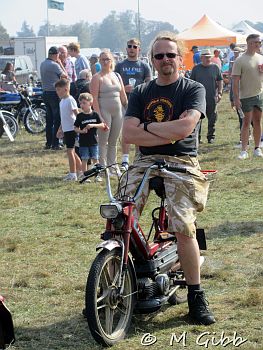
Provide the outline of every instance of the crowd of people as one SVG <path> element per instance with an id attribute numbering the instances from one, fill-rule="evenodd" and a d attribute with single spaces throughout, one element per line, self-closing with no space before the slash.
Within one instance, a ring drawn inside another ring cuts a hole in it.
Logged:
<path id="1" fill-rule="evenodd" d="M 261 125 L 263 101 L 263 77 L 262 70 L 263 56 L 261 50 L 261 37 L 257 34 L 250 34 L 246 40 L 247 44 L 245 49 L 237 46 L 233 43 L 230 44 L 229 50 L 224 53 L 219 49 L 215 48 L 212 53 L 210 49 L 199 50 L 198 46 L 192 46 L 194 66 L 190 74 L 190 78 L 203 84 L 206 90 L 206 114 L 208 121 L 208 128 L 207 137 L 208 143 L 215 143 L 215 127 L 217 119 L 217 106 L 221 99 L 224 90 L 229 91 L 229 95 L 231 107 L 235 109 L 239 120 L 240 130 L 240 141 L 238 145 L 242 149 L 237 159 L 244 160 L 249 158 L 248 149 L 249 139 L 253 133 L 254 139 L 254 145 L 253 156 L 262 158 L 263 154 L 261 148 L 263 144 L 263 137 Z M 226 76 L 223 66 L 227 66 L 227 82 L 224 84 L 224 72 Z M 200 136 L 198 141 L 202 142 Z"/>
<path id="2" fill-rule="evenodd" d="M 115 59 L 110 50 L 102 50 L 98 57 L 95 53 L 88 59 L 80 53 L 80 47 L 78 43 L 71 43 L 67 46 L 49 48 L 48 57 L 41 64 L 41 77 L 43 92 L 43 99 L 45 103 L 47 112 L 46 140 L 45 149 L 59 150 L 63 148 L 60 140 L 64 137 L 64 145 L 66 146 L 69 163 L 69 173 L 63 180 L 74 181 L 81 177 L 86 168 L 83 164 L 87 162 L 92 164 L 96 161 L 103 165 L 117 164 L 112 174 L 120 175 L 120 169 L 117 163 L 117 143 L 121 135 L 124 114 L 127 108 L 129 95 L 137 85 L 152 79 L 152 72 L 150 66 L 139 58 L 140 52 L 140 40 L 133 38 L 127 41 L 127 58 L 115 66 Z M 85 130 L 86 135 L 91 135 L 92 145 L 88 141 L 89 146 L 98 146 L 98 152 L 88 151 L 83 151 L 81 145 L 78 152 L 77 144 L 82 142 L 86 145 L 83 134 Z M 129 145 L 122 143 L 122 171 L 129 167 Z M 78 113 L 87 115 L 82 121 L 82 125 L 74 125 L 75 119 L 79 120 Z M 90 128 L 85 125 L 88 119 L 96 120 L 95 126 Z M 74 146 L 67 136 L 69 131 L 76 136 Z M 71 120 L 70 130 L 62 123 L 66 119 Z M 86 104 L 90 104 L 90 108 L 83 110 Z M 78 166 L 82 160 L 82 171 Z M 73 98 L 76 104 L 69 103 Z M 96 112 L 96 118 L 90 115 Z M 68 102 L 66 109 L 65 105 L 66 98 Z M 74 158 L 72 152 L 75 152 Z"/>
<path id="3" fill-rule="evenodd" d="M 114 173 L 119 175 L 121 170 L 127 170 L 130 162 L 130 146 L 121 135 L 124 117 L 132 91 L 137 91 L 136 87 L 153 79 L 152 68 L 149 64 L 140 59 L 141 42 L 135 38 L 131 38 L 126 45 L 127 58 L 117 62 L 110 50 L 102 50 L 99 56 L 94 54 L 88 59 L 80 53 L 80 43 L 71 43 L 67 46 L 55 47 L 50 47 L 47 59 L 41 63 L 41 78 L 43 90 L 43 99 L 46 106 L 47 114 L 46 140 L 45 149 L 59 150 L 63 148 L 61 140 L 63 135 L 69 160 L 69 173 L 64 180 L 77 180 L 86 168 L 88 163 L 98 162 L 103 165 L 116 164 Z M 250 133 L 254 135 L 254 149 L 253 153 L 255 157 L 263 157 L 261 146 L 262 138 L 261 123 L 263 96 L 262 70 L 263 58 L 260 51 L 261 41 L 257 34 L 247 36 L 247 46 L 246 51 L 231 42 L 228 52 L 223 55 L 221 50 L 217 48 L 211 49 L 207 48 L 199 50 L 198 46 L 192 46 L 193 58 L 193 67 L 189 75 L 190 79 L 203 85 L 206 92 L 206 109 L 205 114 L 208 120 L 207 143 L 216 143 L 216 123 L 218 116 L 217 108 L 224 91 L 224 83 L 223 68 L 227 61 L 228 66 L 229 82 L 229 91 L 231 107 L 236 110 L 240 127 L 240 141 L 239 145 L 242 149 L 238 157 L 241 161 L 248 158 L 248 146 L 251 138 Z M 63 122 L 65 118 L 72 118 L 70 130 L 75 137 L 75 143 L 72 139 L 69 143 L 66 133 L 70 131 L 63 128 Z M 117 145 L 119 138 L 121 142 L 122 156 L 120 169 L 117 164 Z M 76 103 L 68 103 L 68 115 L 65 111 L 64 100 L 69 98 Z M 201 120 L 198 135 L 198 143 L 202 143 L 201 136 Z M 15 79 L 10 66 L 7 74 L 11 79 Z M 84 141 L 85 135 L 91 135 L 92 141 Z M 168 64 L 175 58 L 171 56 L 166 57 Z M 80 147 L 80 153 L 77 146 L 79 141 L 86 145 Z M 93 150 L 82 150 L 88 144 Z M 93 121 L 91 127 L 86 125 L 89 119 Z M 65 89 L 65 94 L 61 97 L 61 88 Z M 75 152 L 74 158 L 69 148 Z M 77 117 L 79 113 L 82 115 L 82 119 Z M 78 124 L 73 124 L 77 118 Z M 60 81 L 62 86 L 56 85 Z M 94 151 L 93 146 L 98 150 Z M 65 79 L 67 83 L 64 87 Z"/>

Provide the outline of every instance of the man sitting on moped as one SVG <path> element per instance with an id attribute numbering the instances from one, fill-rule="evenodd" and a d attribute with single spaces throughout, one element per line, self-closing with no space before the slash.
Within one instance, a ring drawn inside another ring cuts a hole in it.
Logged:
<path id="1" fill-rule="evenodd" d="M 205 101 L 205 88 L 200 84 L 179 75 L 179 68 L 182 63 L 182 57 L 184 49 L 182 43 L 178 41 L 173 33 L 162 33 L 154 39 L 150 52 L 152 63 L 159 76 L 155 79 L 136 87 L 130 96 L 123 128 L 124 143 L 139 145 L 139 152 L 136 157 L 134 164 L 129 170 L 127 193 L 135 190 L 143 175 L 145 169 L 157 159 L 163 159 L 172 166 L 180 166 L 187 169 L 187 173 L 180 175 L 180 180 L 163 173 L 169 219 L 169 226 L 168 231 L 176 235 L 179 256 L 182 268 L 184 272 L 188 289 L 188 295 L 189 315 L 194 321 L 206 325 L 214 323 L 215 319 L 208 307 L 204 292 L 200 286 L 200 256 L 198 244 L 196 238 L 196 213 L 202 211 L 206 203 L 209 185 L 205 177 L 201 172 L 197 158 L 198 142 L 198 134 L 201 118 L 204 118 L 206 108 Z M 148 185 L 136 205 L 141 213 L 149 193 Z"/>

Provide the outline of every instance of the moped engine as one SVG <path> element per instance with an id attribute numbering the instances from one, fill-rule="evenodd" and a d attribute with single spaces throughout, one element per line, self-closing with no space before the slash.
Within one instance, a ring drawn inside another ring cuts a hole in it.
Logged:
<path id="1" fill-rule="evenodd" d="M 134 312 L 141 313 L 149 313 L 157 311 L 161 306 L 167 299 L 167 296 L 169 292 L 170 286 L 170 281 L 168 275 L 163 273 L 156 276 L 154 280 L 148 277 L 143 277 L 138 279 L 138 298 L 136 307 Z"/>

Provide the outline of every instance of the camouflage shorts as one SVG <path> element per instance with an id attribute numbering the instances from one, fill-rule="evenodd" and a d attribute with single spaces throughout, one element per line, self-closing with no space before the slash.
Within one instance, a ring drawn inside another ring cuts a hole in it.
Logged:
<path id="1" fill-rule="evenodd" d="M 195 157 L 183 156 L 184 157 L 162 156 L 164 155 L 144 156 L 138 153 L 137 157 L 128 172 L 128 176 L 126 194 L 134 195 L 137 187 L 145 170 L 157 159 L 165 159 L 168 164 L 172 166 L 178 166 L 187 168 L 187 173 L 176 173 L 178 177 L 162 173 L 158 170 L 153 170 L 149 178 L 156 176 L 160 176 L 164 178 L 164 182 L 166 195 L 166 199 L 169 221 L 168 232 L 179 232 L 190 237 L 195 237 L 196 231 L 195 223 L 196 219 L 196 213 L 200 212 L 204 209 L 207 199 L 209 183 L 205 176 L 201 173 L 198 161 Z M 139 216 L 141 214 L 149 194 L 149 186 L 146 185 L 140 197 L 136 203 Z M 127 183 L 125 178 L 123 183 Z"/>

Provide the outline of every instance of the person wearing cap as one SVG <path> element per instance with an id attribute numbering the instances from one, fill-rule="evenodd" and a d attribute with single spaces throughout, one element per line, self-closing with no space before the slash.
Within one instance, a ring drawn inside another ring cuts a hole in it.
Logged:
<path id="1" fill-rule="evenodd" d="M 124 60 L 116 64 L 115 71 L 116 73 L 120 74 L 124 84 L 125 91 L 128 97 L 135 87 L 139 85 L 152 79 L 152 72 L 150 67 L 148 63 L 138 58 L 141 50 L 141 45 L 140 41 L 136 38 L 132 38 L 127 41 L 126 53 L 127 51 L 127 58 Z M 130 146 L 122 141 L 122 161 L 121 170 L 127 170 L 129 165 L 129 152 Z"/>
<path id="2" fill-rule="evenodd" d="M 92 74 L 93 75 L 101 71 L 101 64 L 99 62 L 99 56 L 96 54 L 92 54 L 90 58 L 89 59 L 91 72 Z"/>
<path id="3" fill-rule="evenodd" d="M 208 121 L 208 128 L 207 137 L 208 143 L 214 143 L 215 139 L 215 126 L 217 118 L 217 103 L 221 101 L 223 89 L 223 79 L 222 74 L 217 64 L 211 63 L 212 55 L 210 49 L 203 49 L 201 52 L 201 63 L 193 67 L 190 78 L 200 83 L 205 87 L 206 91 L 206 114 Z M 200 126 L 199 135 L 199 141 L 201 141 L 200 137 L 201 133 L 201 128 Z"/>
<path id="4" fill-rule="evenodd" d="M 198 46 L 193 45 L 191 50 L 193 53 L 193 61 L 194 65 L 196 65 L 200 63 L 201 63 L 201 52 L 198 47 Z"/>
<path id="5" fill-rule="evenodd" d="M 45 104 L 46 108 L 46 140 L 45 149 L 59 150 L 61 147 L 59 144 L 59 140 L 56 136 L 58 130 L 61 123 L 60 117 L 59 104 L 60 100 L 56 92 L 55 83 L 61 78 L 67 78 L 67 73 L 63 70 L 58 62 L 59 55 L 59 51 L 57 47 L 53 46 L 49 48 L 48 57 L 41 63 L 40 68 L 40 72 L 42 84 L 43 94 L 43 100 Z"/>
<path id="6" fill-rule="evenodd" d="M 251 34 L 246 38 L 247 48 L 246 52 L 235 60 L 232 71 L 233 87 L 233 94 L 234 104 L 237 110 L 240 110 L 244 115 L 242 122 L 241 134 L 242 150 L 237 159 L 244 160 L 249 157 L 248 152 L 249 130 L 252 121 L 253 123 L 254 149 L 253 153 L 254 157 L 258 157 L 263 158 L 263 154 L 260 147 L 261 139 L 261 124 L 263 105 L 263 56 L 258 53 L 261 43 L 260 35 L 255 34 Z"/>

